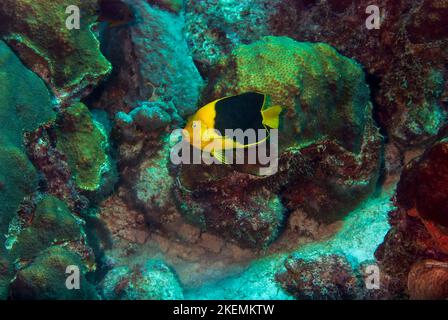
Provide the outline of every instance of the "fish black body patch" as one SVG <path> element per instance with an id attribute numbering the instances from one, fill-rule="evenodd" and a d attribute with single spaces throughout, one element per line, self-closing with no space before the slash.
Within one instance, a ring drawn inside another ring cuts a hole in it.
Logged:
<path id="1" fill-rule="evenodd" d="M 225 130 L 226 129 L 239 129 L 246 130 L 250 128 L 255 129 L 263 129 L 261 109 L 262 109 L 264 101 L 264 95 L 262 94 L 249 92 L 239 95 L 226 98 L 218 101 L 215 105 L 216 116 L 215 119 L 215 129 L 219 130 L 223 135 Z"/>
<path id="2" fill-rule="evenodd" d="M 243 94 L 226 98 L 218 101 L 215 105 L 216 116 L 215 117 L 215 128 L 223 135 L 225 135 L 225 129 L 240 129 L 244 131 L 248 129 L 252 129 L 256 130 L 257 136 L 257 142 L 258 140 L 258 129 L 265 129 L 261 112 L 265 99 L 265 95 L 253 92 L 249 92 Z M 243 144 L 247 144 L 248 141 L 237 141 L 234 136 L 234 140 Z M 253 143 L 254 141 L 248 142 Z"/>

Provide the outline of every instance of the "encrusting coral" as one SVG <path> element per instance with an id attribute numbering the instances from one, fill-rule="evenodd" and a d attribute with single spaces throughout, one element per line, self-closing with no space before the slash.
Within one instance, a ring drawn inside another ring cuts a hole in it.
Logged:
<path id="1" fill-rule="evenodd" d="M 0 35 L 17 51 L 23 62 L 43 78 L 57 95 L 63 98 L 81 93 L 88 87 L 96 84 L 110 72 L 110 64 L 101 53 L 99 49 L 99 42 L 92 30 L 93 25 L 97 22 L 97 0 L 68 0 L 46 1 L 18 0 L 4 0 L 0 9 L 1 30 Z M 70 6 L 76 6 L 82 14 L 80 21 L 80 29 L 70 29 L 65 26 L 71 12 L 66 13 L 66 9 Z"/>
<path id="2" fill-rule="evenodd" d="M 10 295 L 12 299 L 36 300 L 64 300 L 97 299 L 97 294 L 95 289 L 87 280 L 84 274 L 86 270 L 80 256 L 79 255 L 60 246 L 53 246 L 43 252 L 30 264 L 18 272 L 10 287 Z M 80 271 L 80 282 L 79 289 L 68 290 L 66 286 L 67 276 L 66 271 L 68 266 L 77 266 Z"/>
<path id="3" fill-rule="evenodd" d="M 11 257 L 27 260 L 31 259 L 38 255 L 41 251 L 49 247 L 54 244 L 60 244 L 66 242 L 79 240 L 82 236 L 80 222 L 70 211 L 65 203 L 58 199 L 52 196 L 45 196 L 42 200 L 38 202 L 30 226 L 22 230 L 18 236 L 12 248 L 11 253 Z"/>
<path id="4" fill-rule="evenodd" d="M 81 103 L 77 103 L 64 111 L 56 133 L 57 137 L 57 148 L 67 156 L 67 160 L 73 172 L 75 183 L 81 190 L 96 191 L 101 185 L 102 175 L 106 172 L 111 170 L 110 166 L 110 162 L 106 151 L 108 147 L 108 138 L 104 129 L 99 122 L 95 121 L 86 106 Z"/>

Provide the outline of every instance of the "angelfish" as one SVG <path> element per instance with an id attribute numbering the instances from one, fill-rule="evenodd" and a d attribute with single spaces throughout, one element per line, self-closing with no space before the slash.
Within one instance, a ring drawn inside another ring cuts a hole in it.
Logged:
<path id="1" fill-rule="evenodd" d="M 184 130 L 184 136 L 189 142 L 193 146 L 202 150 L 206 150 L 212 143 L 213 147 L 209 152 L 218 160 L 222 163 L 227 163 L 226 159 L 223 153 L 227 149 L 242 149 L 257 145 L 266 141 L 269 137 L 269 129 L 278 129 L 280 115 L 283 109 L 280 105 L 272 105 L 270 97 L 265 94 L 257 92 L 248 92 L 242 94 L 221 98 L 211 102 L 200 108 L 194 115 L 190 117 Z M 238 139 L 238 135 L 226 136 L 228 129 L 234 130 L 241 129 L 243 132 L 249 129 L 253 129 L 257 134 L 260 129 L 266 130 L 268 134 L 260 135 L 256 134 L 255 141 L 247 141 L 248 139 Z"/>

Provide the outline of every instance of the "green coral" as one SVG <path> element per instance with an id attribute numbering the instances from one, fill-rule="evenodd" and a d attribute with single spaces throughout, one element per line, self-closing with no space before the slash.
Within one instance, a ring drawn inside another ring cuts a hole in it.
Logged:
<path id="1" fill-rule="evenodd" d="M 81 236 L 81 228 L 77 220 L 72 214 L 66 204 L 62 201 L 50 195 L 46 195 L 37 205 L 31 225 L 23 230 L 18 236 L 11 252 L 12 257 L 24 259 L 31 259 L 43 250 L 48 248 L 53 244 L 79 239 Z"/>
<path id="2" fill-rule="evenodd" d="M 33 192 L 37 187 L 37 172 L 27 157 L 23 143 L 23 134 L 35 130 L 39 127 L 55 120 L 55 118 L 49 93 L 43 81 L 25 67 L 4 42 L 0 40 L 0 171 L 0 215 L 0 233 L 6 233 L 10 222 L 23 198 Z"/>
<path id="3" fill-rule="evenodd" d="M 109 169 L 109 161 L 106 150 L 108 144 L 106 135 L 101 125 L 93 119 L 91 114 L 87 107 L 82 103 L 78 103 L 65 110 L 59 127 L 57 130 L 57 148 L 63 152 L 67 157 L 68 162 L 73 172 L 76 185 L 82 190 L 96 191 L 101 185 L 102 174 Z"/>
<path id="4" fill-rule="evenodd" d="M 368 114 L 370 110 L 369 93 L 361 66 L 357 62 L 341 55 L 332 47 L 323 43 L 298 42 L 286 37 L 267 36 L 254 43 L 237 47 L 230 56 L 220 62 L 217 68 L 221 73 L 215 80 L 210 82 L 208 88 L 205 92 L 204 99 L 213 100 L 210 95 L 214 98 L 251 91 L 259 91 L 270 95 L 273 103 L 287 107 L 286 118 L 280 138 L 289 146 L 299 143 L 305 145 L 327 137 L 334 138 L 343 146 L 352 151 L 359 150 Z"/>
<path id="5" fill-rule="evenodd" d="M 47 80 L 55 92 L 68 91 L 74 87 L 83 87 L 104 77 L 111 69 L 110 64 L 101 53 L 99 47 L 99 42 L 91 30 L 92 26 L 97 20 L 97 1 L 91 0 L 59 0 L 45 1 L 23 0 L 4 0 L 0 9 L 0 18 L 3 22 L 1 34 L 8 43 L 16 48 L 20 54 L 21 58 L 25 61 Z M 66 26 L 66 20 L 70 14 L 66 12 L 66 8 L 72 5 L 78 6 L 81 14 L 80 29 L 69 30 Z"/>
<path id="6" fill-rule="evenodd" d="M 10 287 L 11 297 L 14 299 L 22 299 L 29 300 L 33 299 L 52 300 L 70 300 L 93 299 L 98 298 L 93 287 L 86 279 L 82 271 L 85 271 L 83 263 L 79 255 L 63 247 L 58 246 L 54 246 L 41 253 L 31 264 L 18 271 L 16 277 Z M 77 266 L 80 271 L 80 289 L 70 289 L 66 288 L 66 280 L 69 275 L 66 272 L 68 266 Z"/>

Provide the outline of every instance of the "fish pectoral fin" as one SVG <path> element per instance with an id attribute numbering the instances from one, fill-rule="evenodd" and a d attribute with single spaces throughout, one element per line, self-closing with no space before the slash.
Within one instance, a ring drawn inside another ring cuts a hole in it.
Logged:
<path id="1" fill-rule="evenodd" d="M 278 128 L 279 126 L 279 116 L 282 110 L 282 106 L 276 105 L 261 111 L 263 120 L 263 124 L 271 128 Z"/>
<path id="2" fill-rule="evenodd" d="M 213 157 L 214 157 L 220 162 L 224 164 L 230 164 L 225 157 L 224 152 L 226 151 L 222 149 L 214 149 L 212 153 Z"/>

